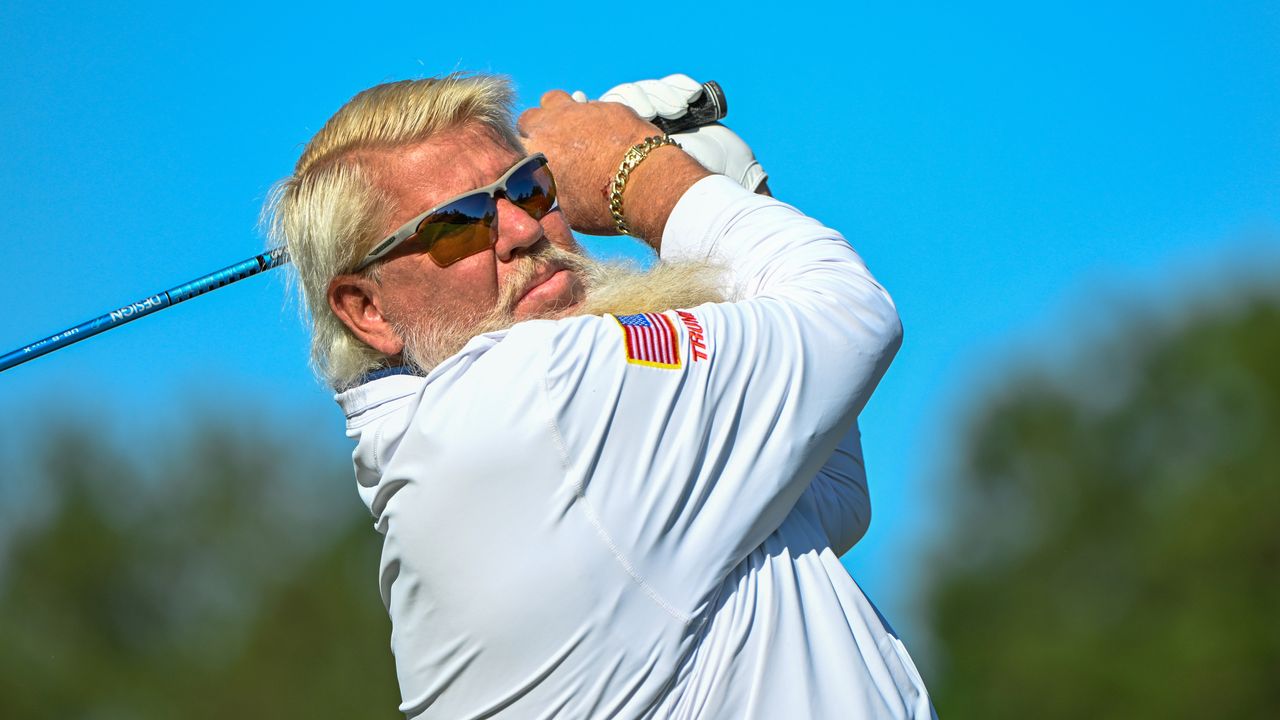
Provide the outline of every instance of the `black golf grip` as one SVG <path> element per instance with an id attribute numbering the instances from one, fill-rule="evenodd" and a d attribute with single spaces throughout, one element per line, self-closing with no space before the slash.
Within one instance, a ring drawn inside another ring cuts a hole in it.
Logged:
<path id="1" fill-rule="evenodd" d="M 703 93 L 689 105 L 687 113 L 679 118 L 667 119 L 657 117 L 650 121 L 666 134 L 674 134 L 719 121 L 727 115 L 727 101 L 723 91 L 716 81 L 708 81 L 702 85 Z"/>

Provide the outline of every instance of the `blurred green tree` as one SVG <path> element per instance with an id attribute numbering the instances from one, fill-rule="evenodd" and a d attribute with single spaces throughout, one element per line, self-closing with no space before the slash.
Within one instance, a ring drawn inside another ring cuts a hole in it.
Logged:
<path id="1" fill-rule="evenodd" d="M 983 399 L 963 446 L 946 512 L 953 523 L 930 571 L 926 605 L 934 637 L 932 691 L 942 718 L 1272 718 L 1280 707 L 1280 300 L 1267 293 L 1255 293 L 1234 304 L 1201 308 L 1172 323 L 1153 323 L 1134 316 L 1115 338 L 1073 357 L 1065 371 L 1027 370 L 1006 381 L 996 396 Z"/>
<path id="2" fill-rule="evenodd" d="M 6 457 L 8 502 L 19 496 L 36 517 L 7 534 L 0 580 L 0 718 L 208 718 L 305 717 L 309 718 L 396 717 L 398 697 L 389 645 L 390 624 L 376 592 L 378 537 L 354 493 L 341 455 L 238 423 L 210 421 L 187 429 L 182 437 L 145 436 L 148 452 L 126 457 L 89 424 L 59 426 L 22 454 L 38 458 L 24 471 L 18 458 Z"/>

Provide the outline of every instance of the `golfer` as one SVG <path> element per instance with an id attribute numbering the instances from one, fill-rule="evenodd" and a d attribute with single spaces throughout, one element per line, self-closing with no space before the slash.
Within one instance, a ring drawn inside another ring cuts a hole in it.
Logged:
<path id="1" fill-rule="evenodd" d="M 843 237 L 792 207 L 752 192 L 765 178 L 738 137 L 718 125 L 669 139 L 636 113 L 679 113 L 699 88 L 682 76 L 626 86 L 612 94 L 631 103 L 581 102 L 554 90 L 512 124 L 510 86 L 497 76 L 457 76 L 377 85 L 351 99 L 311 140 L 272 200 L 273 235 L 288 246 L 313 324 L 313 360 L 346 414 L 358 489 L 384 538 L 379 579 L 406 717 L 415 718 L 931 718 L 927 692 L 906 650 L 837 560 L 867 529 L 869 506 L 855 421 L 900 344 L 901 328 L 892 302 Z M 569 228 L 595 235 L 629 233 L 652 246 L 662 260 L 648 273 L 602 264 L 583 256 Z"/>

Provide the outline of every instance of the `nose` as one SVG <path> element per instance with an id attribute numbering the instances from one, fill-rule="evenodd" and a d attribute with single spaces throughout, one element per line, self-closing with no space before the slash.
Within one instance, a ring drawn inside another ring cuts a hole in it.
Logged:
<path id="1" fill-rule="evenodd" d="M 497 225 L 498 235 L 495 250 L 500 261 L 507 262 L 515 255 L 538 242 L 543 236 L 542 224 L 522 209 L 505 198 L 499 198 L 497 202 Z"/>

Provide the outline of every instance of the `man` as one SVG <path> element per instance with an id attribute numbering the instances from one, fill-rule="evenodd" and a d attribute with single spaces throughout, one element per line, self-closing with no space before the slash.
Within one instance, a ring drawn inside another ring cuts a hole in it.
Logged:
<path id="1" fill-rule="evenodd" d="M 898 346 L 901 330 L 892 303 L 842 237 L 792 209 L 713 174 L 677 146 L 649 140 L 658 131 L 621 103 L 580 103 L 555 90 L 511 127 L 509 90 L 498 78 L 455 76 L 372 87 L 349 102 L 313 138 L 274 201 L 274 232 L 288 244 L 314 325 L 313 357 L 347 415 L 359 489 L 384 538 L 379 589 L 393 622 L 392 643 L 406 716 L 418 718 L 541 717 L 708 718 L 930 717 L 930 703 L 910 657 L 836 559 L 863 534 L 869 514 L 855 420 Z M 659 252 L 663 261 L 651 274 L 619 273 L 582 258 L 569 226 L 594 235 L 627 229 Z"/>

